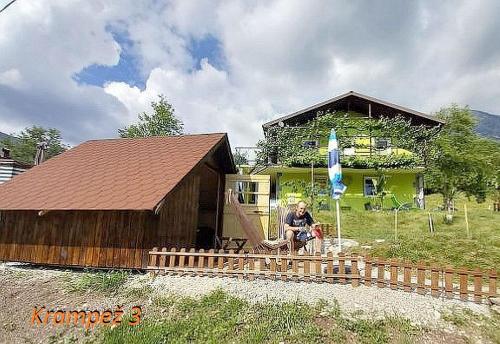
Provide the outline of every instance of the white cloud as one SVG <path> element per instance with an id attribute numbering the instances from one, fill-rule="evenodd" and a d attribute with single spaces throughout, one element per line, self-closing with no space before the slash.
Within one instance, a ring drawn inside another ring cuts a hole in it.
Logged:
<path id="1" fill-rule="evenodd" d="M 165 94 L 185 123 L 188 133 L 229 131 L 232 145 L 253 145 L 261 135 L 263 122 L 347 91 L 354 90 L 423 111 L 434 111 L 452 102 L 456 102 L 494 113 L 500 113 L 500 14 L 500 3 L 496 1 L 435 3 L 430 1 L 414 2 L 328 1 L 180 1 L 116 2 L 104 0 L 93 2 L 75 1 L 18 1 L 0 16 L 0 131 L 31 124 L 59 127 L 66 138 L 75 143 L 90 138 L 114 136 L 118 128 L 135 120 L 137 113 L 146 110 L 159 93 Z M 112 79 L 102 87 L 79 85 L 71 76 L 91 64 L 114 65 L 118 63 L 121 49 L 109 31 L 109 27 L 127 34 L 146 82 L 145 90 Z M 189 50 L 190 40 L 214 36 L 220 41 L 225 61 L 223 70 L 218 69 L 205 59 L 196 70 L 196 60 Z"/>
<path id="2" fill-rule="evenodd" d="M 14 88 L 22 88 L 24 83 L 23 82 L 23 78 L 19 70 L 14 68 L 1 72 L 0 73 L 0 84 Z"/>

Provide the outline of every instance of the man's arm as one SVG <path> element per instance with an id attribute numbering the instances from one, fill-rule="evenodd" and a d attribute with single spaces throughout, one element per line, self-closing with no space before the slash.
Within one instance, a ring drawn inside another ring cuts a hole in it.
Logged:
<path id="1" fill-rule="evenodd" d="M 319 223 L 315 223 L 312 217 L 308 211 L 306 218 L 306 221 L 309 226 L 313 228 L 317 225 L 319 225 Z"/>
<path id="2" fill-rule="evenodd" d="M 293 222 L 293 214 L 291 213 L 289 213 L 286 218 L 285 221 L 284 228 L 285 232 L 289 230 L 296 231 L 297 231 L 300 229 L 292 226 Z"/>

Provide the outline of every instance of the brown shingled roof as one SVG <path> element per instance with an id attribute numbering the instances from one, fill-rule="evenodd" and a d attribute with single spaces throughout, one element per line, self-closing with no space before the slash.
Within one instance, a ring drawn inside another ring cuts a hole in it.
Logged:
<path id="1" fill-rule="evenodd" d="M 7 210 L 151 210 L 202 160 L 220 144 L 227 143 L 227 134 L 206 134 L 204 135 L 191 135 L 129 139 L 112 139 L 87 141 L 76 147 L 35 167 L 0 186 L 0 209 Z"/>

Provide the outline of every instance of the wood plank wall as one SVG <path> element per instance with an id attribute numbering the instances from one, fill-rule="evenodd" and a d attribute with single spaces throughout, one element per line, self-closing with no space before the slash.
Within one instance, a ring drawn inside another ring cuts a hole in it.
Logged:
<path id="1" fill-rule="evenodd" d="M 156 229 L 157 235 L 152 237 L 150 243 L 150 248 L 155 246 L 168 247 L 186 247 L 191 248 L 195 246 L 196 240 L 196 231 L 198 223 L 198 217 L 200 185 L 200 174 L 196 173 L 189 176 L 174 190 L 168 195 L 160 211 L 158 224 Z M 157 244 L 161 242 L 165 244 Z"/>
<path id="2" fill-rule="evenodd" d="M 155 246 L 173 247 L 179 245 L 183 247 L 194 247 L 198 216 L 199 175 L 191 174 L 174 190 L 169 194 L 158 216 L 151 211 L 51 211 L 40 217 L 36 211 L 0 211 L 0 260 L 67 266 L 113 268 L 143 268 L 147 267 L 148 251 Z"/>
<path id="3" fill-rule="evenodd" d="M 149 246 L 144 245 L 144 234 L 154 226 L 154 218 L 150 211 L 58 211 L 50 212 L 43 216 L 38 216 L 36 211 L 2 211 L 0 217 L 0 260 L 28 262 L 40 264 L 87 267 L 126 268 L 142 268 L 147 260 L 146 252 Z"/>

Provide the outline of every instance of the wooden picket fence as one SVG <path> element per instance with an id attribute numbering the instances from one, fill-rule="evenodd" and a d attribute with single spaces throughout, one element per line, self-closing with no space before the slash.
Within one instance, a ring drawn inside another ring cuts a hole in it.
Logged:
<path id="1" fill-rule="evenodd" d="M 457 297 L 464 301 L 473 301 L 480 303 L 487 298 L 497 296 L 497 270 L 485 272 L 479 270 L 456 269 L 451 266 L 442 267 L 421 262 L 416 264 L 407 261 L 391 260 L 354 255 L 346 256 L 342 253 L 335 257 L 330 251 L 326 256 L 319 255 L 297 255 L 261 254 L 251 252 L 235 253 L 232 249 L 228 252 L 223 250 L 215 251 L 177 249 L 153 248 L 149 253 L 149 262 L 147 270 L 154 274 L 174 273 L 196 275 L 221 276 L 231 276 L 244 279 L 268 278 L 272 280 L 350 284 L 355 287 L 360 285 L 384 287 L 440 297 L 452 298 Z"/>

